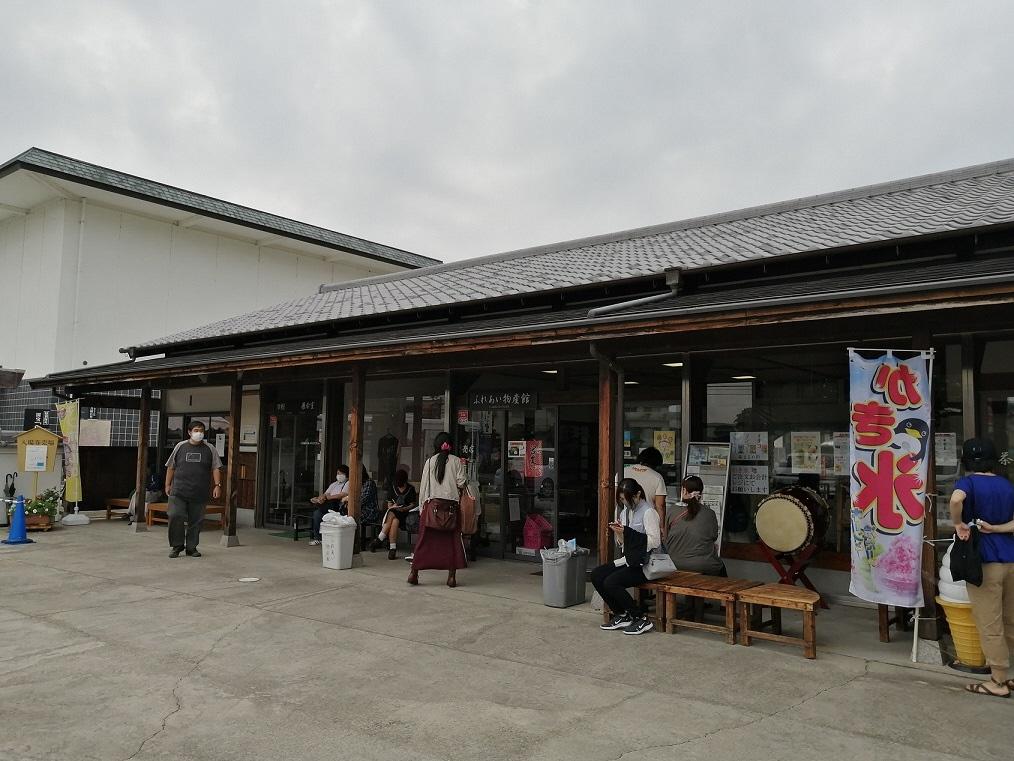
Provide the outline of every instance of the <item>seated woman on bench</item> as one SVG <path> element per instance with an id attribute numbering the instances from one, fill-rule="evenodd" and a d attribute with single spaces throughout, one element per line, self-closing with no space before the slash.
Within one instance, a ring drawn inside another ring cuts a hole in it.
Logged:
<path id="1" fill-rule="evenodd" d="M 406 524 L 409 513 L 419 511 L 417 491 L 413 485 L 409 483 L 407 470 L 399 469 L 394 476 L 393 488 L 388 496 L 387 505 L 387 511 L 384 517 L 382 529 L 379 535 L 370 545 L 371 552 L 375 552 L 382 547 L 385 540 L 389 541 L 389 550 L 388 557 L 391 561 L 397 558 L 397 540 L 399 528 Z"/>
<path id="2" fill-rule="evenodd" d="M 312 517 L 312 533 L 310 545 L 317 546 L 321 544 L 320 526 L 324 515 L 330 511 L 340 512 L 340 508 L 347 498 L 349 469 L 347 465 L 342 464 L 337 467 L 335 479 L 322 494 L 310 499 L 310 503 L 318 506 L 314 511 Z"/>
<path id="3" fill-rule="evenodd" d="M 681 484 L 681 502 L 668 510 L 666 521 L 666 537 L 664 541 L 666 549 L 677 569 L 681 571 L 692 571 L 707 575 L 728 576 L 725 567 L 717 552 L 716 545 L 719 530 L 717 517 L 713 510 L 704 506 L 700 499 L 703 489 L 703 482 L 698 476 L 688 476 Z"/>
<path id="4" fill-rule="evenodd" d="M 644 490 L 634 478 L 624 478 L 619 482 L 617 490 L 617 516 L 609 526 L 622 551 L 622 556 L 613 563 L 608 563 L 595 568 L 591 574 L 591 581 L 612 614 L 611 620 L 600 627 L 605 630 L 621 630 L 628 635 L 640 635 L 652 630 L 653 624 L 627 590 L 647 583 L 642 568 L 649 552 L 661 546 L 659 514 L 646 499 Z"/>

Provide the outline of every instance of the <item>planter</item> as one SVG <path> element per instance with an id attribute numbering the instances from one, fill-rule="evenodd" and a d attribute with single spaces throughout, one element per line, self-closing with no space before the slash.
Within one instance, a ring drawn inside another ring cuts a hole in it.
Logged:
<path id="1" fill-rule="evenodd" d="M 26 526 L 28 530 L 38 530 L 49 531 L 53 526 L 53 522 L 50 516 L 46 515 L 26 515 Z"/>

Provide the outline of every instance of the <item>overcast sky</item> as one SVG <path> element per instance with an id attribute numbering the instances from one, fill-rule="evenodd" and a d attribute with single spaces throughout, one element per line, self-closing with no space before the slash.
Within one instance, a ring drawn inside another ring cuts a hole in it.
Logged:
<path id="1" fill-rule="evenodd" d="M 0 162 L 34 145 L 113 168 L 447 260 L 580 237 L 1014 156 L 1014 44 L 1014 4 L 1007 2 L 815 2 L 558 1 L 484 0 L 257 2 L 246 0 L 61 2 L 0 0 Z"/>

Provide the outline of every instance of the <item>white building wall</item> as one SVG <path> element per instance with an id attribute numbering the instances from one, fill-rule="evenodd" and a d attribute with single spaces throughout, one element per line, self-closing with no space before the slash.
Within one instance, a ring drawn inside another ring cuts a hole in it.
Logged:
<path id="1" fill-rule="evenodd" d="M 58 201 L 35 208 L 27 215 L 13 217 L 0 223 L 0 365 L 18 369 L 53 368 L 55 356 L 59 297 L 62 273 L 62 252 L 64 229 L 64 204 Z"/>
<path id="2" fill-rule="evenodd" d="M 91 203 L 85 203 L 83 234 L 79 234 L 82 203 L 75 200 L 57 200 L 0 225 L 0 365 L 27 369 L 26 378 L 54 372 L 124 360 L 118 349 L 315 292 L 320 283 L 344 281 L 394 271 L 396 266 L 366 260 L 342 262 L 287 251 L 272 247 L 209 233 Z M 23 307 L 32 296 L 45 306 L 28 312 Z"/>

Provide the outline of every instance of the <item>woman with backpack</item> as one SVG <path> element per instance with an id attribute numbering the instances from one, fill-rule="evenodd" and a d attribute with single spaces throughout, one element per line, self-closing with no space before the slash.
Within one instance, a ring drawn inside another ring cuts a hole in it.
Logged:
<path id="1" fill-rule="evenodd" d="M 963 541 L 969 540 L 974 525 L 979 531 L 979 549 L 982 565 L 982 585 L 967 584 L 967 590 L 982 648 L 991 671 L 991 680 L 966 684 L 966 690 L 976 694 L 1009 699 L 1014 688 L 1014 679 L 1009 679 L 1010 657 L 1014 649 L 1014 485 L 994 473 L 997 463 L 994 445 L 987 439 L 969 439 L 962 444 L 962 461 L 967 475 L 957 481 L 949 503 L 951 516 L 958 538 Z"/>
<path id="2" fill-rule="evenodd" d="M 467 478 L 464 464 L 452 451 L 452 439 L 448 433 L 442 432 L 434 439 L 434 454 L 424 463 L 419 492 L 419 502 L 421 507 L 419 536 L 416 543 L 410 572 L 407 582 L 412 585 L 418 585 L 418 571 L 431 569 L 448 571 L 447 586 L 456 587 L 456 569 L 468 567 L 462 542 L 459 509 L 461 491 L 466 486 Z"/>

